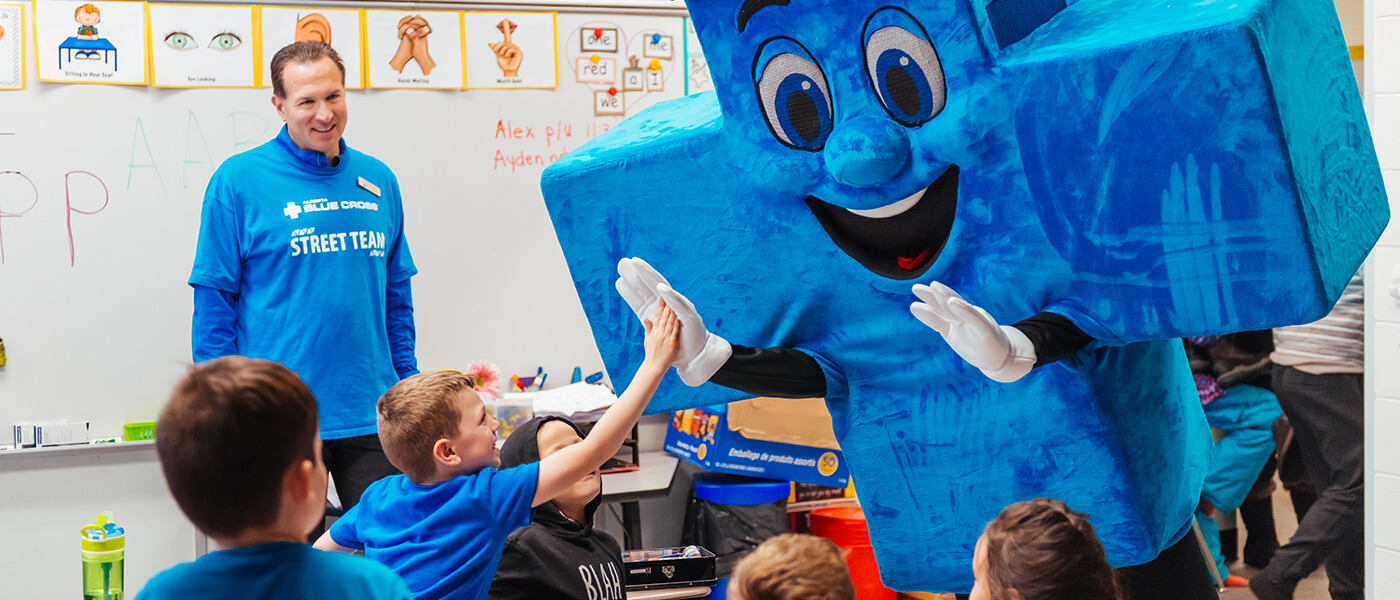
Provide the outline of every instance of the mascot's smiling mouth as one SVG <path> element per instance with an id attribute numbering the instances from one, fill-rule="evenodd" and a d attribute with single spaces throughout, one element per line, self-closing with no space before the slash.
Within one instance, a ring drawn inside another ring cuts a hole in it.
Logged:
<path id="1" fill-rule="evenodd" d="M 852 210 L 833 205 L 810 195 L 805 201 L 838 248 L 875 274 L 892 279 L 907 280 L 922 276 L 937 258 L 948 238 L 953 224 L 958 194 L 958 167 L 952 164 L 942 175 L 925 189 L 907 198 L 885 206 L 866 210 Z"/>

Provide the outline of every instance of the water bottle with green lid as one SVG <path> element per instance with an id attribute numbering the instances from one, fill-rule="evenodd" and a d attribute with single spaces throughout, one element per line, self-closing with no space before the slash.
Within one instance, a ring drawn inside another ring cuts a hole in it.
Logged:
<path id="1" fill-rule="evenodd" d="M 97 519 L 96 523 L 83 526 L 80 531 L 81 535 L 84 600 L 121 600 L 123 596 L 124 529 L 110 521 L 111 513 L 101 513 Z"/>

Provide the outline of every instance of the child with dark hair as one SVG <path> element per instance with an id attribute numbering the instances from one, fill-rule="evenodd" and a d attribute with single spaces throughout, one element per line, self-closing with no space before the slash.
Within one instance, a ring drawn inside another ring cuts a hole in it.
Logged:
<path id="1" fill-rule="evenodd" d="M 187 518 L 223 548 L 154 576 L 137 596 L 140 600 L 252 598 L 345 598 L 410 599 L 406 584 L 389 568 L 363 558 L 318 551 L 305 544 L 306 537 L 323 516 L 328 476 L 321 459 L 317 404 L 311 392 L 293 372 L 275 362 L 230 356 L 195 365 L 178 385 L 157 421 L 156 448 L 169 489 Z"/>
<path id="2" fill-rule="evenodd" d="M 489 595 L 490 600 L 524 600 L 540 598 L 563 600 L 623 600 L 625 596 L 622 579 L 623 568 L 620 545 L 610 534 L 594 528 L 594 515 L 602 501 L 600 470 L 596 469 L 585 475 L 566 491 L 532 509 L 530 525 L 516 530 L 508 537 Z M 564 417 L 548 416 L 535 418 L 516 429 L 501 447 L 501 469 L 542 461 L 562 449 L 581 443 L 585 434 Z"/>
<path id="3" fill-rule="evenodd" d="M 1120 600 L 1124 597 L 1116 575 L 1106 560 L 1104 551 L 1085 515 L 1070 509 L 1061 501 L 1045 498 L 1038 498 L 1008 505 L 986 527 L 976 546 L 973 562 L 973 570 L 976 581 L 969 600 Z"/>

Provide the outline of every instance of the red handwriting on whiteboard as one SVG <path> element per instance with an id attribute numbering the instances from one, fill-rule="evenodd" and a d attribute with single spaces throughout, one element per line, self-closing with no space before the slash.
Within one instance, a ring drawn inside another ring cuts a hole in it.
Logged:
<path id="1" fill-rule="evenodd" d="M 86 171 L 71 171 L 65 175 L 65 199 L 67 211 L 67 226 L 70 254 L 70 266 L 75 265 L 75 248 L 72 225 L 73 214 L 94 215 L 102 211 L 108 206 L 110 195 L 104 182 L 98 176 Z M 86 175 L 96 181 L 102 189 L 103 197 L 101 206 L 90 212 L 73 207 L 72 179 L 73 175 Z"/>
<path id="2" fill-rule="evenodd" d="M 5 258 L 4 251 L 3 222 L 4 217 L 20 217 L 36 206 L 39 198 L 37 187 L 30 178 L 18 171 L 0 171 L 0 185 L 6 185 L 0 188 L 0 264 L 4 264 Z M 12 195 L 8 193 L 4 193 L 4 189 L 11 183 L 13 179 L 19 179 L 18 187 L 23 188 L 26 184 L 32 195 L 29 205 L 20 210 L 7 212 L 5 200 L 20 195 L 18 194 Z"/>

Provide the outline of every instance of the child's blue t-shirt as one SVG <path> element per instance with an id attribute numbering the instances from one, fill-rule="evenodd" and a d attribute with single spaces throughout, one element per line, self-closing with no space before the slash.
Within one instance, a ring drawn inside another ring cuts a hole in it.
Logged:
<path id="1" fill-rule="evenodd" d="M 197 249 L 189 282 L 236 295 L 234 331 L 236 354 L 279 361 L 298 375 L 318 399 L 321 437 L 329 440 L 376 433 L 375 408 L 379 396 L 400 380 L 391 352 L 386 291 L 391 284 L 405 281 L 417 272 L 404 235 L 404 216 L 397 179 L 385 164 L 342 143 L 338 162 L 332 167 L 321 153 L 297 148 L 284 127 L 276 138 L 252 150 L 230 157 L 219 167 L 207 186 Z M 214 358 L 197 354 L 196 361 Z"/>
<path id="2" fill-rule="evenodd" d="M 409 600 L 411 596 L 403 580 L 384 565 L 360 557 L 317 550 L 303 543 L 279 542 L 217 551 L 205 555 L 190 563 L 180 564 L 154 576 L 136 596 L 137 600 L 227 600 L 255 598 L 266 600 L 299 600 L 312 598 Z"/>
<path id="3" fill-rule="evenodd" d="M 338 545 L 364 551 L 366 556 L 383 563 L 402 576 L 417 600 L 477 600 L 486 598 L 508 535 L 514 530 L 529 524 L 540 463 L 529 463 L 503 470 L 487 469 L 429 486 L 415 484 L 405 475 L 395 475 L 373 483 L 362 495 L 359 503 L 333 524 L 328 533 Z"/>

